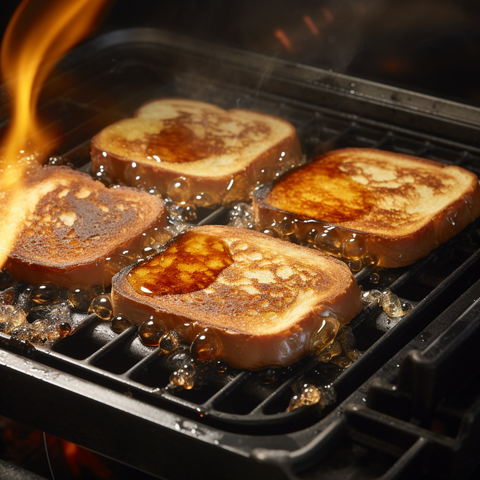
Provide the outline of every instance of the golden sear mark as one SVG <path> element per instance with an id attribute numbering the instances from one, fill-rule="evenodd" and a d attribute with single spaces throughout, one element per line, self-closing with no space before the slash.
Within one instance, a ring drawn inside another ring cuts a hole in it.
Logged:
<path id="1" fill-rule="evenodd" d="M 222 271 L 233 263 L 233 258 L 227 244 L 219 238 L 195 232 L 187 232 L 178 238 L 162 253 L 151 260 L 133 269 L 127 277 L 130 284 L 137 293 L 147 295 L 185 294 L 205 289 L 211 285 Z"/>

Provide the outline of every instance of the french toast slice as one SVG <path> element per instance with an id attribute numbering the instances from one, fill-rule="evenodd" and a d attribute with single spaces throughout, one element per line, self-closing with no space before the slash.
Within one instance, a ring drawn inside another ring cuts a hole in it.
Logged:
<path id="1" fill-rule="evenodd" d="M 212 104 L 188 99 L 166 98 L 147 102 L 136 111 L 134 118 L 124 119 L 108 126 L 92 138 L 91 151 L 94 172 L 107 172 L 114 181 L 133 186 L 154 186 L 177 202 L 207 207 L 249 199 L 252 191 L 259 183 L 264 184 L 274 179 L 276 173 L 299 164 L 301 157 L 301 150 L 295 128 L 288 122 L 274 116 L 242 109 L 225 110 Z"/>
<path id="2" fill-rule="evenodd" d="M 191 342 L 199 335 L 205 335 L 214 346 L 217 358 L 225 360 L 233 367 L 254 370 L 269 366 L 285 366 L 298 360 L 310 352 L 311 338 L 324 328 L 333 330 L 333 337 L 339 328 L 350 321 L 362 308 L 361 292 L 351 273 L 344 263 L 314 250 L 286 243 L 255 231 L 224 226 L 203 226 L 193 228 L 170 242 L 165 251 L 149 261 L 123 269 L 112 279 L 112 301 L 115 314 L 124 315 L 137 325 L 148 319 L 164 323 L 167 329 L 181 331 L 186 341 Z"/>
<path id="3" fill-rule="evenodd" d="M 475 174 L 459 167 L 401 154 L 371 149 L 348 148 L 329 152 L 316 158 L 310 163 L 285 175 L 278 180 L 256 191 L 253 201 L 255 218 L 260 228 L 276 228 L 286 235 L 294 234 L 300 241 L 314 241 L 317 247 L 336 256 L 357 260 L 364 259 L 368 265 L 374 263 L 381 267 L 399 267 L 411 264 L 423 257 L 439 245 L 458 233 L 468 224 L 480 215 L 480 200 L 479 181 Z"/>
<path id="4" fill-rule="evenodd" d="M 10 253 L 5 267 L 15 279 L 34 284 L 49 283 L 66 287 L 77 285 L 110 285 L 112 274 L 105 264 L 105 258 L 129 249 L 141 249 L 145 230 L 166 227 L 166 211 L 163 200 L 142 191 L 127 187 L 109 189 L 86 174 L 66 167 L 46 167 L 26 180 L 24 187 L 28 192 L 28 197 L 38 199 L 38 203 L 33 203 L 26 216 L 13 248 Z"/>

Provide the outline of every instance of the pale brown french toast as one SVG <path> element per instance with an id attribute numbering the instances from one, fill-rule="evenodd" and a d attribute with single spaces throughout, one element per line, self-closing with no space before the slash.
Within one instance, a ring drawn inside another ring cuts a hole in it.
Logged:
<path id="1" fill-rule="evenodd" d="M 148 102 L 136 111 L 134 118 L 124 119 L 105 128 L 92 139 L 92 159 L 94 172 L 108 172 L 114 182 L 120 182 L 134 186 L 154 186 L 177 202 L 209 207 L 214 205 L 249 199 L 252 191 L 257 185 L 267 183 L 275 178 L 276 173 L 299 164 L 301 156 L 301 151 L 295 128 L 289 123 L 279 118 L 266 114 L 240 109 L 225 110 L 212 104 L 188 99 L 166 98 Z"/>
<path id="2" fill-rule="evenodd" d="M 277 181 L 256 191 L 253 202 L 256 221 L 261 228 L 278 228 L 288 235 L 293 233 L 300 241 L 309 240 L 315 242 L 317 247 L 334 255 L 354 259 L 365 259 L 382 267 L 400 267 L 413 263 L 456 234 L 480 215 L 480 194 L 478 178 L 472 173 L 462 168 L 411 156 L 371 149 L 348 148 L 329 152 L 316 158 L 310 163 L 285 175 Z"/>
<path id="3" fill-rule="evenodd" d="M 127 187 L 108 189 L 101 183 L 92 179 L 89 175 L 64 167 L 47 167 L 26 180 L 24 188 L 28 190 L 28 197 L 39 199 L 27 214 L 14 246 L 7 261 L 6 268 L 15 279 L 34 284 L 49 283 L 66 287 L 77 285 L 110 285 L 112 274 L 105 266 L 105 258 L 125 250 L 140 248 L 144 232 L 152 228 L 166 226 L 166 210 L 162 200 L 145 192 Z"/>
<path id="4" fill-rule="evenodd" d="M 310 341 L 313 335 L 324 327 L 336 330 L 351 320 L 362 308 L 361 292 L 349 269 L 341 262 L 317 251 L 286 243 L 255 231 L 223 226 L 204 226 L 193 228 L 170 242 L 165 251 L 149 261 L 137 266 L 126 267 L 112 279 L 112 301 L 115 314 L 122 314 L 138 325 L 151 318 L 158 322 L 163 322 L 168 329 L 181 331 L 187 341 L 192 342 L 197 335 L 204 333 L 216 344 L 217 356 L 237 368 L 253 369 L 291 364 L 310 352 Z"/>

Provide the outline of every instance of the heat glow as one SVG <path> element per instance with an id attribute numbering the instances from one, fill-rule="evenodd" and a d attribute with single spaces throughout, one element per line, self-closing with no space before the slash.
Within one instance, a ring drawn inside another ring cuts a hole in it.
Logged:
<path id="1" fill-rule="evenodd" d="M 101 11 L 108 0 L 30 0 L 24 0 L 16 10 L 6 30 L 2 43 L 0 55 L 0 64 L 3 80 L 8 91 L 11 105 L 11 114 L 8 129 L 0 147 L 0 203 L 2 207 L 2 215 L 0 219 L 0 268 L 4 265 L 26 215 L 35 208 L 39 198 L 39 192 L 29 191 L 25 184 L 25 177 L 39 168 L 45 159 L 53 139 L 44 133 L 36 115 L 36 109 L 40 88 L 51 71 L 64 54 L 91 32 Z"/>
<path id="2" fill-rule="evenodd" d="M 293 47 L 289 39 L 283 30 L 278 29 L 274 32 L 274 36 L 282 43 L 285 48 L 289 53 L 293 53 Z"/>

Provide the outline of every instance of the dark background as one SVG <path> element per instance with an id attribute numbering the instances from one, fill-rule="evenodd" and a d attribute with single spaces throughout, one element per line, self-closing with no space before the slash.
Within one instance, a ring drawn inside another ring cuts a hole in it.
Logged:
<path id="1" fill-rule="evenodd" d="M 239 48 L 276 56 L 388 84 L 480 106 L 480 0 L 276 0 L 168 0 L 153 1 L 141 0 L 115 0 L 108 5 L 96 31 L 97 35 L 114 29 L 137 26 L 157 27 Z M 2 32 L 19 1 L 5 0 L 2 4 Z M 280 37 L 288 39 L 289 47 L 282 43 Z"/>

